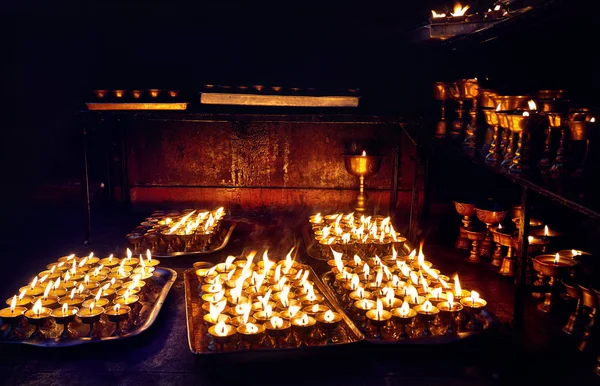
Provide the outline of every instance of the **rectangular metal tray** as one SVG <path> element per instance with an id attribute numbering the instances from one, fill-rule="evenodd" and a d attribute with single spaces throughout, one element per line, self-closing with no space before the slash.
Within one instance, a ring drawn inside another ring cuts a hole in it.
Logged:
<path id="1" fill-rule="evenodd" d="M 417 345 L 432 345 L 445 344 L 460 341 L 464 339 L 480 335 L 496 325 L 497 321 L 495 317 L 488 310 L 482 309 L 481 314 L 484 320 L 484 329 L 479 331 L 467 331 L 461 330 L 453 335 L 435 335 L 424 337 L 404 339 L 405 340 L 392 341 L 365 337 L 365 342 L 382 345 L 404 345 L 408 344 Z M 322 276 L 322 282 L 329 292 L 330 295 L 335 297 L 334 292 L 332 288 L 333 272 L 329 271 Z"/>
<path id="2" fill-rule="evenodd" d="M 51 348 L 75 346 L 79 345 L 88 344 L 111 341 L 120 340 L 136 336 L 147 330 L 155 321 L 166 298 L 171 288 L 177 277 L 177 273 L 172 269 L 161 267 L 156 267 L 152 279 L 158 281 L 163 286 L 152 306 L 146 320 L 136 329 L 119 336 L 109 336 L 96 339 L 88 337 L 69 338 L 65 339 L 56 338 L 52 339 L 34 340 L 30 339 L 24 340 L 0 340 L 0 344 L 17 344 Z"/>
<path id="3" fill-rule="evenodd" d="M 224 228 L 222 232 L 226 233 L 225 234 L 222 243 L 218 247 L 206 251 L 184 252 L 162 253 L 158 252 L 154 253 L 153 251 L 152 255 L 158 258 L 166 258 L 186 256 L 204 255 L 209 254 L 220 251 L 226 247 L 235 228 L 237 224 L 236 222 L 232 222 L 228 228 Z M 144 250 L 144 244 L 142 244 L 142 250 Z"/>
<path id="4" fill-rule="evenodd" d="M 188 102 L 180 102 L 162 103 L 158 102 L 124 103 L 86 103 L 89 110 L 96 111 L 122 111 L 145 110 L 187 110 Z"/>
<path id="5" fill-rule="evenodd" d="M 316 260 L 327 261 L 327 258 L 323 258 L 320 253 L 319 246 L 314 240 L 310 233 L 310 224 L 306 224 L 306 225 L 302 227 L 302 235 L 305 245 L 306 253 L 312 258 Z M 397 251 L 402 254 L 409 254 L 414 248 L 411 243 L 407 239 L 402 246 L 403 251 Z"/>
<path id="6" fill-rule="evenodd" d="M 202 301 L 199 295 L 198 287 L 199 285 L 198 279 L 193 269 L 186 270 L 184 273 L 184 280 L 187 324 L 189 345 L 191 352 L 197 355 L 210 355 L 212 354 L 219 355 L 253 353 L 256 352 L 286 352 L 296 350 L 310 350 L 341 346 L 359 342 L 364 340 L 364 336 L 343 311 L 337 302 L 335 297 L 328 287 L 323 284 L 310 266 L 301 265 L 300 268 L 310 271 L 309 280 L 313 281 L 315 286 L 324 296 L 329 306 L 334 310 L 342 315 L 342 325 L 349 339 L 348 342 L 319 346 L 299 348 L 284 348 L 272 349 L 268 348 L 244 351 L 245 350 L 238 350 L 223 352 L 215 352 L 207 349 L 208 339 L 207 334 L 207 330 L 203 322 L 201 305 Z"/>

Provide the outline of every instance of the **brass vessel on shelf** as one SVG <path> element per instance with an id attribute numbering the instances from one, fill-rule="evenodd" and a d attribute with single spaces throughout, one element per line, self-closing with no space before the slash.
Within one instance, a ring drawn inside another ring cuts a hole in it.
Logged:
<path id="1" fill-rule="evenodd" d="M 548 279 L 548 285 L 555 288 L 556 285 L 559 278 L 567 276 L 570 269 L 572 269 L 577 263 L 576 261 L 556 255 L 548 254 L 540 255 L 532 259 L 533 269 L 541 274 Z M 553 303 L 553 295 L 557 291 L 553 290 L 545 294 L 545 301 L 538 306 L 539 310 L 547 313 L 551 311 Z"/>
<path id="2" fill-rule="evenodd" d="M 493 242 L 494 241 L 496 244 L 496 249 L 493 254 L 492 265 L 500 267 L 499 273 L 504 276 L 513 276 L 514 272 L 514 261 L 512 257 L 512 251 L 515 246 L 515 238 L 509 233 L 504 233 L 501 228 L 491 228 Z M 507 248 L 506 254 L 502 254 L 502 246 Z"/>
<path id="3" fill-rule="evenodd" d="M 462 145 L 469 149 L 475 149 L 476 145 L 477 124 L 477 103 L 479 95 L 479 84 L 477 79 L 460 79 L 458 83 L 460 93 L 465 99 L 469 99 L 473 102 L 470 110 L 468 111 L 471 118 L 470 122 L 466 125 L 466 137 Z"/>
<path id="4" fill-rule="evenodd" d="M 364 151 L 362 155 L 343 155 L 344 159 L 345 167 L 348 173 L 359 178 L 359 191 L 354 209 L 359 212 L 364 212 L 367 207 L 368 197 L 365 191 L 365 177 L 373 176 L 377 174 L 381 166 L 382 156 L 367 155 Z"/>
<path id="5" fill-rule="evenodd" d="M 466 203 L 454 201 L 455 209 L 459 215 L 464 216 L 461 220 L 463 224 L 459 229 L 459 236 L 455 244 L 456 248 L 463 249 L 469 249 L 471 245 L 467 235 L 466 230 L 470 228 L 471 221 L 471 217 L 475 214 L 475 205 L 471 203 Z"/>
<path id="6" fill-rule="evenodd" d="M 488 108 L 495 109 L 497 105 L 494 102 L 492 98 L 498 95 L 495 91 L 487 89 L 480 89 L 479 92 L 480 99 L 480 103 L 479 103 L 482 109 L 487 109 Z"/>
<path id="7" fill-rule="evenodd" d="M 492 236 L 490 231 L 493 225 L 496 224 L 501 223 L 504 219 L 508 211 L 498 210 L 489 210 L 477 208 L 475 210 L 478 219 L 485 224 L 486 224 L 487 230 L 485 233 L 485 237 L 481 245 L 480 250 L 480 255 L 487 258 L 491 257 L 491 244 Z"/>
<path id="8" fill-rule="evenodd" d="M 525 109 L 527 107 L 527 103 L 532 97 L 525 95 L 519 96 L 499 95 L 491 96 L 498 111 L 512 111 L 521 109 Z"/>
<path id="9" fill-rule="evenodd" d="M 470 253 L 468 260 L 470 262 L 476 263 L 480 262 L 480 244 L 484 239 L 486 234 L 485 230 L 481 230 L 466 229 L 468 239 L 472 241 L 472 245 Z"/>
<path id="10" fill-rule="evenodd" d="M 535 92 L 534 97 L 540 99 L 560 99 L 564 98 L 565 94 L 565 90 L 557 89 L 553 90 L 539 90 Z"/>
<path id="11" fill-rule="evenodd" d="M 458 105 L 456 111 L 457 116 L 455 120 L 451 123 L 451 135 L 454 137 L 461 137 L 464 127 L 463 117 L 464 109 L 463 107 L 465 98 L 464 94 L 461 94 L 461 88 L 457 82 L 453 82 L 448 85 L 448 89 L 450 98 L 458 102 Z"/>
<path id="12" fill-rule="evenodd" d="M 500 149 L 499 124 L 499 118 L 496 109 L 482 109 L 485 117 L 486 122 L 492 129 L 492 136 L 491 140 L 489 144 L 487 142 L 487 138 L 484 144 L 484 152 L 487 148 L 486 162 L 491 164 L 495 164 L 500 161 L 501 150 Z"/>
<path id="13" fill-rule="evenodd" d="M 503 166 L 509 167 L 509 171 L 518 173 L 528 168 L 528 153 L 527 149 L 529 138 L 529 133 L 527 129 L 527 125 L 529 121 L 529 112 L 517 112 L 507 114 L 508 124 L 511 134 L 511 135 L 505 156 L 505 161 L 503 161 Z M 516 137 L 516 149 L 515 146 L 515 135 Z"/>

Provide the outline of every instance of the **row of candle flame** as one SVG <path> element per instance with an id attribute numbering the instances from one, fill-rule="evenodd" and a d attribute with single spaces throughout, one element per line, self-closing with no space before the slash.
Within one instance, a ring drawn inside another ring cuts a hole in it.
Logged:
<path id="1" fill-rule="evenodd" d="M 453 12 L 449 12 L 452 17 L 457 18 L 465 16 L 467 11 L 471 7 L 468 5 L 462 6 L 461 2 L 454 3 Z M 446 13 L 439 13 L 434 10 L 431 10 L 433 20 L 434 19 L 442 19 L 447 17 Z M 498 12 L 502 11 L 501 6 L 496 4 L 493 9 L 489 8 L 487 12 L 489 13 L 493 12 Z M 501 14 L 504 16 L 509 12 L 505 11 Z"/>
<path id="2" fill-rule="evenodd" d="M 105 313 L 109 315 L 126 315 L 140 298 L 136 295 L 147 284 L 142 280 L 151 277 L 156 265 L 161 262 L 152 258 L 149 250 L 146 257 L 133 258 L 132 253 L 128 248 L 126 257 L 122 259 L 112 256 L 100 259 L 92 254 L 79 258 L 74 254 L 61 257 L 55 262 L 48 264 L 46 270 L 42 271 L 28 284 L 20 289 L 19 293 L 6 301 L 9 307 L 0 310 L 0 319 L 14 319 L 22 315 L 31 320 L 42 320 L 49 317 L 64 318 L 75 315 L 82 317 L 94 317 Z M 109 306 L 111 297 L 113 305 L 108 311 L 103 306 Z M 129 282 L 122 282 L 129 278 Z"/>
<path id="3" fill-rule="evenodd" d="M 318 322 L 333 325 L 340 322 L 341 316 L 326 305 L 324 297 L 309 279 L 310 270 L 302 268 L 292 257 L 293 247 L 282 261 L 276 262 L 269 260 L 268 251 L 263 252 L 262 260 L 253 263 L 257 252 L 252 252 L 244 258 L 239 259 L 229 255 L 225 261 L 209 269 L 200 269 L 195 272 L 202 283 L 202 292 L 203 308 L 208 312 L 204 317 L 204 321 L 209 326 L 209 333 L 217 337 L 230 336 L 236 332 L 245 336 L 259 334 L 265 331 L 274 331 L 289 330 L 293 326 L 297 328 L 313 326 Z M 224 315 L 227 311 L 231 316 Z"/>
<path id="4" fill-rule="evenodd" d="M 166 225 L 170 228 L 164 233 L 169 234 L 175 234 L 190 235 L 198 232 L 205 233 L 209 233 L 221 221 L 225 214 L 225 208 L 221 207 L 213 211 L 204 211 L 192 210 L 177 220 L 173 220 L 171 217 L 167 217 L 163 220 L 158 221 L 159 225 Z"/>
<path id="5" fill-rule="evenodd" d="M 408 256 L 399 256 L 393 247 L 392 255 L 381 258 L 377 256 L 364 260 L 356 254 L 352 258 L 332 249 L 333 259 L 327 262 L 335 275 L 334 288 L 349 312 L 366 318 L 369 323 L 384 323 L 392 319 L 396 320 L 411 319 L 418 315 L 428 317 L 443 312 L 454 313 L 462 310 L 463 306 L 473 310 L 479 310 L 488 303 L 475 291 L 468 291 L 461 288 L 458 275 L 454 275 L 454 284 L 449 283 L 449 278 L 433 268 L 433 264 L 425 259 L 421 244 L 419 252 L 413 250 Z"/>
<path id="6" fill-rule="evenodd" d="M 362 243 L 366 243 L 372 241 L 376 241 L 380 243 L 389 242 L 404 242 L 406 239 L 396 232 L 391 222 L 390 217 L 374 216 L 366 216 L 362 215 L 357 219 L 354 213 L 345 214 L 338 213 L 322 216 L 319 212 L 309 218 L 314 234 L 315 240 L 321 243 L 330 245 L 336 243 L 347 244 L 355 242 Z"/>

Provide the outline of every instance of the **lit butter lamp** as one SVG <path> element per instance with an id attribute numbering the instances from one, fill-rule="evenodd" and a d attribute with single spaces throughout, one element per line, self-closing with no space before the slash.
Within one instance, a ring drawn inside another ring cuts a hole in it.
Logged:
<path id="1" fill-rule="evenodd" d="M 365 150 L 361 155 L 344 155 L 344 161 L 347 172 L 352 175 L 359 178 L 359 191 L 354 209 L 358 212 L 364 212 L 367 207 L 368 197 L 365 191 L 365 177 L 373 176 L 377 174 L 380 168 L 382 157 L 378 156 L 367 155 Z"/>
<path id="2" fill-rule="evenodd" d="M 558 252 L 554 255 L 548 254 L 544 255 L 540 255 L 532 259 L 533 269 L 548 279 L 548 284 L 552 289 L 552 291 L 546 293 L 544 302 L 537 306 L 539 310 L 547 313 L 551 311 L 553 304 L 553 298 L 556 294 L 556 289 L 558 278 L 564 278 L 568 276 L 570 270 L 577 265 L 577 261 L 570 258 L 562 257 Z"/>
<path id="3" fill-rule="evenodd" d="M 82 305 L 82 304 L 86 299 L 86 297 L 79 293 L 78 293 L 76 288 L 73 288 L 70 293 L 69 296 L 67 296 L 60 298 L 59 303 L 61 306 L 65 304 L 69 305 L 67 306 L 78 307 Z"/>
<path id="4" fill-rule="evenodd" d="M 0 310 L 0 318 L 3 324 L 7 324 L 8 328 L 4 335 L 11 337 L 14 336 L 14 329 L 18 324 L 21 319 L 21 317 L 27 310 L 27 308 L 22 306 L 17 306 L 18 297 L 15 295 L 12 299 L 9 307 L 4 308 Z"/>
<path id="5" fill-rule="evenodd" d="M 83 323 L 89 325 L 89 336 L 91 339 L 94 335 L 94 329 L 93 327 L 95 323 L 99 321 L 101 316 L 104 312 L 104 308 L 96 305 L 92 301 L 88 307 L 82 308 L 78 311 L 76 315 L 80 318 Z"/>
<path id="6" fill-rule="evenodd" d="M 268 321 L 263 324 L 268 335 L 271 339 L 271 343 L 275 348 L 279 348 L 290 344 L 289 334 L 291 330 L 291 324 L 289 321 L 285 320 L 278 316 L 274 316 Z"/>
<path id="7" fill-rule="evenodd" d="M 368 310 L 366 313 L 367 322 L 367 331 L 371 338 L 380 339 L 382 338 L 382 329 L 388 322 L 392 317 L 392 313 L 389 311 L 383 309 L 383 304 L 381 299 L 377 299 L 375 309 Z"/>
<path id="8" fill-rule="evenodd" d="M 430 301 L 426 300 L 423 304 L 415 306 L 414 309 L 423 323 L 424 328 L 421 336 L 427 337 L 432 335 L 430 328 L 430 322 L 439 314 L 440 310 L 436 307 L 432 305 Z"/>
<path id="9" fill-rule="evenodd" d="M 483 325 L 478 317 L 482 310 L 487 304 L 487 303 L 484 299 L 480 298 L 479 293 L 472 290 L 469 297 L 465 297 L 460 300 L 460 303 L 470 315 L 470 319 L 466 326 L 468 330 L 475 331 L 483 329 Z"/>
<path id="10" fill-rule="evenodd" d="M 32 303 L 33 297 L 31 296 L 26 295 L 26 291 L 21 291 L 19 295 L 17 297 L 16 294 L 13 298 L 10 298 L 6 300 L 6 305 L 11 305 L 16 296 L 16 305 L 18 307 L 24 307 L 29 305 Z"/>
<path id="11" fill-rule="evenodd" d="M 458 313 L 463 310 L 463 306 L 459 303 L 454 301 L 454 296 L 452 292 L 448 291 L 446 295 L 447 300 L 441 302 L 437 304 L 437 308 L 440 310 L 442 317 L 447 323 L 446 335 L 452 335 L 456 333 L 457 329 L 455 325 L 455 318 Z"/>
<path id="12" fill-rule="evenodd" d="M 35 329 L 33 333 L 30 337 L 30 339 L 37 339 L 42 337 L 41 334 L 40 328 L 52 314 L 52 309 L 42 306 L 42 300 L 38 299 L 34 304 L 32 308 L 26 311 L 24 314 L 25 317 L 29 323 L 35 326 Z"/>
<path id="13" fill-rule="evenodd" d="M 99 264 L 103 265 L 105 267 L 112 268 L 119 265 L 120 261 L 120 259 L 113 256 L 113 254 L 112 254 L 108 257 L 104 258 L 99 261 Z"/>
<path id="14" fill-rule="evenodd" d="M 404 301 L 401 307 L 392 310 L 393 321 L 395 325 L 399 325 L 401 328 L 398 338 L 402 340 L 409 337 L 406 331 L 406 325 L 412 325 L 417 313 L 414 309 L 410 308 L 410 304 L 406 301 Z"/>
<path id="15" fill-rule="evenodd" d="M 70 336 L 69 333 L 68 324 L 74 320 L 75 316 L 79 310 L 79 308 L 70 306 L 64 302 L 61 307 L 53 310 L 51 315 L 55 320 L 57 324 L 63 325 L 63 330 L 59 338 L 67 338 Z"/>
<path id="16" fill-rule="evenodd" d="M 319 330 L 325 332 L 327 336 L 327 343 L 334 343 L 334 333 L 339 326 L 342 319 L 342 315 L 338 313 L 331 310 L 327 310 L 327 311 L 319 313 L 315 317 Z"/>
<path id="17" fill-rule="evenodd" d="M 209 327 L 208 332 L 212 339 L 213 345 L 208 344 L 209 349 L 213 349 L 215 351 L 225 351 L 226 345 L 233 341 L 236 335 L 237 331 L 235 327 L 229 324 L 227 324 L 222 320 L 216 324 Z"/>
<path id="18" fill-rule="evenodd" d="M 237 332 L 241 335 L 241 344 L 247 349 L 253 349 L 261 345 L 265 335 L 265 328 L 263 325 L 246 322 L 237 328 Z M 244 316 L 245 321 L 247 321 L 250 313 L 246 313 Z"/>
<path id="19" fill-rule="evenodd" d="M 116 326 L 115 330 L 112 335 L 115 336 L 123 335 L 123 331 L 121 327 L 121 322 L 127 318 L 131 310 L 131 307 L 119 304 L 115 304 L 115 305 L 106 310 L 105 313 L 109 321 L 113 322 Z"/>
<path id="20" fill-rule="evenodd" d="M 290 322 L 293 327 L 295 341 L 297 347 L 304 347 L 310 345 L 310 337 L 314 330 L 316 325 L 316 319 L 303 312 L 302 315 L 297 316 L 291 319 Z"/>

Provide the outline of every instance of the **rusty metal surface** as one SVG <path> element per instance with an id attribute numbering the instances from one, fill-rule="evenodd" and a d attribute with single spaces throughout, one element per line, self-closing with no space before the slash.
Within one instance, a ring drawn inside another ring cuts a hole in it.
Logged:
<path id="1" fill-rule="evenodd" d="M 228 93 L 211 93 L 203 92 L 199 101 L 203 104 L 232 105 L 259 106 L 291 106 L 314 107 L 358 107 L 359 102 L 359 98 L 355 96 L 315 96 L 293 95 L 266 95 L 250 94 Z"/>
<path id="2" fill-rule="evenodd" d="M 96 102 L 94 103 L 85 103 L 89 110 L 97 111 L 130 110 L 183 110 L 187 109 L 188 104 L 187 102 L 167 103 L 146 102 L 134 103 L 109 103 Z"/>
<path id="3" fill-rule="evenodd" d="M 341 154 L 358 150 L 364 145 L 369 153 L 385 155 L 378 176 L 367 179 L 367 189 L 389 189 L 391 181 L 391 157 L 393 144 L 397 141 L 400 131 L 396 125 L 386 124 L 359 124 L 268 122 L 219 122 L 205 123 L 141 121 L 133 123 L 130 133 L 129 172 L 131 187 L 167 186 L 236 188 L 247 187 L 319 188 L 356 189 L 358 181 L 346 172 Z M 412 182 L 401 179 L 400 188 L 409 188 Z M 401 151 L 402 158 L 413 149 L 407 148 Z M 400 175 L 408 177 L 407 172 Z"/>

